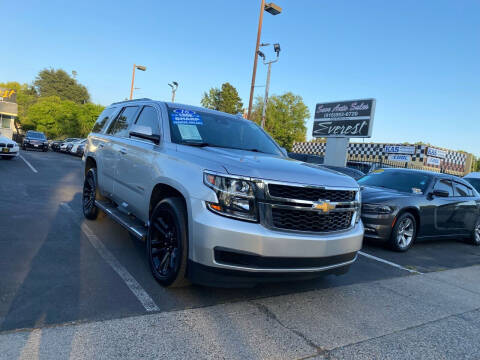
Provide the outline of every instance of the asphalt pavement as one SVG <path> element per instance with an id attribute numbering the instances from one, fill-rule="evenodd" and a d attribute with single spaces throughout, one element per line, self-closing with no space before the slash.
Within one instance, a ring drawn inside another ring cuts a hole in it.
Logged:
<path id="1" fill-rule="evenodd" d="M 365 244 L 360 255 L 348 274 L 341 276 L 327 276 L 314 280 L 267 284 L 247 289 L 223 289 L 195 286 L 179 289 L 164 289 L 152 279 L 146 259 L 144 244 L 131 238 L 127 232 L 108 218 L 92 221 L 84 220 L 81 213 L 82 159 L 65 154 L 21 151 L 21 157 L 9 161 L 0 159 L 0 336 L 11 336 L 13 330 L 34 336 L 36 329 L 83 323 L 93 326 L 145 316 L 174 317 L 180 314 L 200 314 L 202 309 L 229 309 L 237 304 L 256 304 L 250 311 L 262 313 L 268 323 L 271 314 L 261 304 L 270 299 L 289 299 L 315 293 L 319 303 L 313 302 L 315 308 L 323 305 L 322 297 L 326 294 L 339 294 L 346 288 L 367 288 L 373 284 L 387 284 L 446 273 L 439 270 L 453 271 L 480 263 L 480 248 L 455 240 L 430 241 L 416 244 L 408 253 L 394 253 L 377 244 Z M 297 358 L 312 353 L 308 341 L 304 352 L 304 339 L 295 345 L 286 345 L 285 358 Z M 278 336 L 301 337 L 278 327 Z M 469 316 L 478 323 L 479 313 L 472 312 Z M 295 309 L 295 302 L 284 300 L 291 304 L 287 313 Z M 342 344 L 342 351 L 348 351 L 347 344 Z M 322 332 L 322 325 L 317 324 L 318 328 L 313 330 Z M 322 339 L 313 343 L 322 347 Z M 251 357 L 263 357 L 256 351 Z M 267 352 L 263 358 L 275 357 Z M 445 322 L 461 320 L 444 318 Z M 331 311 L 341 313 L 340 307 Z M 285 310 L 280 309 L 275 318 Z"/>

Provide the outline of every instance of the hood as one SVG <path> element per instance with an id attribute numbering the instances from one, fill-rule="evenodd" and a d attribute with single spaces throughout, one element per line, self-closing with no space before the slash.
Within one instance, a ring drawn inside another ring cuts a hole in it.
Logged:
<path id="1" fill-rule="evenodd" d="M 16 144 L 16 142 L 2 135 L 0 135 L 0 141 L 1 143 L 12 144 Z"/>
<path id="2" fill-rule="evenodd" d="M 209 147 L 197 148 L 189 147 L 188 152 L 195 152 L 197 161 L 203 158 L 206 160 L 213 161 L 218 165 L 222 166 L 229 174 L 257 178 L 266 180 L 270 180 L 319 186 L 340 187 L 358 188 L 356 181 L 350 177 L 315 165 L 302 162 L 291 159 L 273 155 L 241 150 Z"/>
<path id="3" fill-rule="evenodd" d="M 397 191 L 390 189 L 377 187 L 361 186 L 362 203 L 380 203 L 388 201 L 394 199 L 403 198 L 412 196 L 416 196 L 415 194 L 411 194 Z"/>

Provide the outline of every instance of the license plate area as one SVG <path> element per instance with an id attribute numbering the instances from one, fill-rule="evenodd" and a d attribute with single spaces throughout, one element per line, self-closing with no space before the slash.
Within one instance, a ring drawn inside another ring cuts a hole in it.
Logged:
<path id="1" fill-rule="evenodd" d="M 3 148 L 2 151 L 2 153 L 9 153 L 9 149 L 7 148 Z"/>

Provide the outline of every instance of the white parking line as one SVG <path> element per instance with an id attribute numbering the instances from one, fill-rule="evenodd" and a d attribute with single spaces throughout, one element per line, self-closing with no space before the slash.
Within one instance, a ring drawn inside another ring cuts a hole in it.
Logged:
<path id="1" fill-rule="evenodd" d="M 407 268 L 397 264 L 389 261 L 372 255 L 359 251 L 358 254 L 371 259 L 378 261 L 397 268 L 407 271 L 411 273 L 418 274 L 424 274 L 420 272 L 419 271 Z"/>
<path id="2" fill-rule="evenodd" d="M 38 173 L 38 171 L 29 163 L 31 162 L 29 162 L 21 155 L 18 156 L 30 167 L 30 168 L 34 173 Z"/>
<path id="3" fill-rule="evenodd" d="M 135 295 L 146 311 L 151 312 L 160 310 L 154 301 L 142 287 L 128 271 L 114 256 L 88 226 L 85 222 L 79 222 L 77 215 L 69 205 L 63 203 L 60 205 L 72 214 L 74 218 L 79 224 L 83 233 L 88 239 L 92 245 L 102 257 L 122 279 L 130 290 Z"/>

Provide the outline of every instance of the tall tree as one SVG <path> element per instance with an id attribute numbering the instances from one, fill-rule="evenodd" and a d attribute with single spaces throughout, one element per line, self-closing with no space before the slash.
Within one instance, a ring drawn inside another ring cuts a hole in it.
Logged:
<path id="1" fill-rule="evenodd" d="M 34 83 L 35 88 L 40 97 L 58 96 L 62 100 L 69 100 L 79 104 L 90 102 L 90 96 L 86 87 L 78 83 L 76 79 L 72 78 L 68 73 L 61 69 L 56 70 L 54 69 L 45 69 L 40 71 L 35 80 Z"/>
<path id="2" fill-rule="evenodd" d="M 202 106 L 211 109 L 225 112 L 235 114 L 242 112 L 243 104 L 236 88 L 227 82 L 221 85 L 221 89 L 215 88 L 211 88 L 208 92 L 205 92 L 201 101 Z"/>
<path id="3" fill-rule="evenodd" d="M 269 97 L 266 114 L 265 130 L 283 147 L 290 151 L 294 142 L 305 141 L 306 137 L 306 120 L 311 116 L 308 108 L 304 103 L 302 97 L 288 92 L 282 95 Z M 263 106 L 263 98 L 257 96 L 254 107 L 253 116 L 253 120 L 260 125 Z"/>

